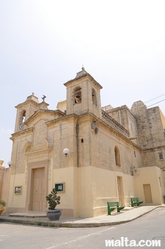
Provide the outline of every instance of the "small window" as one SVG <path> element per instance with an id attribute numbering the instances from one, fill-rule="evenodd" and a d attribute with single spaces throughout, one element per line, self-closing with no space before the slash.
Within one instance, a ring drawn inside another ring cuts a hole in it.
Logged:
<path id="1" fill-rule="evenodd" d="M 158 152 L 159 160 L 163 160 L 163 153 L 161 151 L 159 154 Z"/>
<path id="2" fill-rule="evenodd" d="M 115 162 L 117 166 L 121 166 L 120 157 L 120 152 L 118 147 L 116 145 L 114 149 L 115 155 Z"/>
<path id="3" fill-rule="evenodd" d="M 92 88 L 92 100 L 93 104 L 97 106 L 96 92 L 95 89 Z"/>
<path id="4" fill-rule="evenodd" d="M 134 156 L 136 159 L 136 151 L 134 151 Z"/>
<path id="5" fill-rule="evenodd" d="M 82 98 L 81 89 L 80 87 L 76 87 L 74 91 L 74 103 L 76 104 L 81 103 Z"/>

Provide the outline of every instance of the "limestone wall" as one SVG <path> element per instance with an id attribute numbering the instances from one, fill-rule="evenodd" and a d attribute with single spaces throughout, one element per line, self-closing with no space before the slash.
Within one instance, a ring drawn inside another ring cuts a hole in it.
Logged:
<path id="1" fill-rule="evenodd" d="M 133 144 L 130 140 L 117 133 L 112 129 L 105 124 L 96 120 L 95 124 L 99 130 L 96 134 L 94 130 L 91 125 L 93 121 L 90 117 L 87 119 L 82 117 L 79 121 L 79 166 L 82 167 L 91 165 L 95 167 L 111 170 L 122 172 L 126 174 L 131 174 L 131 169 L 134 167 L 141 167 L 141 157 L 139 148 Z M 117 146 L 119 150 L 120 156 L 121 167 L 116 166 L 115 159 L 115 146 Z"/>
<path id="2" fill-rule="evenodd" d="M 130 196 L 134 194 L 134 189 L 133 176 L 126 175 L 120 172 L 107 170 L 93 167 L 89 166 L 90 167 L 79 168 L 79 175 L 78 173 L 79 181 L 78 185 L 79 193 L 79 217 L 93 217 L 101 215 L 107 214 L 107 202 L 114 201 L 120 201 L 118 185 L 117 181 L 117 177 L 121 177 L 122 181 L 122 187 L 123 203 L 119 203 L 122 205 L 129 206 L 130 202 Z"/>
<path id="3" fill-rule="evenodd" d="M 156 204 L 154 205 L 162 204 L 163 202 L 163 195 L 165 194 L 165 190 L 163 180 L 163 175 L 162 170 L 155 166 L 151 166 L 153 167 L 148 167 L 138 168 L 134 174 L 135 190 L 135 196 L 137 197 L 145 203 L 143 204 Z M 145 190 L 144 185 L 150 185 L 151 195 L 151 202 L 148 203 L 145 196 Z"/>
<path id="4" fill-rule="evenodd" d="M 0 166 L 0 199 L 4 200 L 6 203 L 6 208 L 8 205 L 9 190 L 10 188 L 10 176 L 11 172 L 10 168 L 6 168 L 2 166 L 3 163 L 1 159 L 0 161 L 1 165 Z"/>
<path id="5" fill-rule="evenodd" d="M 4 166 L 2 166 L 2 165 L 4 161 L 2 160 L 0 160 L 0 198 L 1 200 L 1 196 L 3 183 L 4 170 L 5 170 Z"/>
<path id="6" fill-rule="evenodd" d="M 137 126 L 136 119 L 126 105 L 123 106 L 115 108 L 108 109 L 106 112 L 121 125 L 128 131 L 129 131 L 129 136 L 132 140 L 134 143 L 138 144 L 138 139 Z"/>
<path id="7" fill-rule="evenodd" d="M 8 201 L 8 209 L 5 211 L 7 212 L 26 211 L 25 207 L 26 205 L 27 187 L 25 183 L 25 174 L 19 174 L 15 175 L 11 175 L 10 182 L 10 193 Z M 20 194 L 16 194 L 15 191 L 15 187 L 17 187 L 17 186 L 21 187 L 21 192 Z"/>

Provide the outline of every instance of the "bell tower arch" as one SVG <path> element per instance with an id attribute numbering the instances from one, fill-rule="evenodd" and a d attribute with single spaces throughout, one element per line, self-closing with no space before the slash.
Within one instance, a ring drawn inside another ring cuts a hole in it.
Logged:
<path id="1" fill-rule="evenodd" d="M 74 113 L 78 115 L 79 115 L 90 112 L 99 117 L 101 117 L 101 106 L 100 93 L 100 89 L 102 89 L 102 87 L 90 74 L 86 72 L 84 68 L 82 66 L 82 71 L 78 72 L 75 78 L 69 81 L 64 84 L 66 86 L 67 90 L 66 112 L 67 115 L 70 114 Z"/>

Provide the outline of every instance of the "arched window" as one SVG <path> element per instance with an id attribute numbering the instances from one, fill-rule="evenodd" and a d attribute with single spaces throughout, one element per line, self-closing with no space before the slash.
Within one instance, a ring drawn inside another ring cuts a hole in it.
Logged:
<path id="1" fill-rule="evenodd" d="M 74 103 L 76 104 L 81 103 L 82 98 L 81 89 L 80 87 L 76 87 L 74 91 Z"/>
<path id="2" fill-rule="evenodd" d="M 116 145 L 114 149 L 115 157 L 115 162 L 117 166 L 121 166 L 120 157 L 120 152 L 118 147 Z"/>
<path id="3" fill-rule="evenodd" d="M 92 100 L 93 104 L 97 106 L 96 92 L 95 89 L 92 88 Z"/>
<path id="4" fill-rule="evenodd" d="M 26 116 L 26 110 L 23 110 L 22 113 L 22 122 L 25 122 Z"/>
<path id="5" fill-rule="evenodd" d="M 24 123 L 26 119 L 26 110 L 22 110 L 20 116 L 20 121 L 19 126 L 20 124 L 20 129 L 22 129 L 24 125 Z"/>

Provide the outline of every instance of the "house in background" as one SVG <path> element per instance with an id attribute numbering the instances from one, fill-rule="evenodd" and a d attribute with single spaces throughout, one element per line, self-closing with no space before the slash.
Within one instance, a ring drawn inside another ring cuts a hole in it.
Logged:
<path id="1" fill-rule="evenodd" d="M 11 157 L 11 165 L 9 169 L 0 168 L 0 196 L 7 201 L 7 213 L 17 212 L 38 211 L 44 212 L 47 209 L 46 196 L 55 186 L 61 198 L 61 203 L 59 208 L 61 208 L 63 217 L 92 217 L 107 214 L 107 201 L 119 201 L 121 205 L 130 206 L 130 197 L 136 196 L 143 201 L 145 205 L 158 204 L 162 204 L 165 192 L 165 117 L 158 107 L 147 109 L 142 101 L 138 101 L 133 104 L 131 110 L 126 106 L 122 106 L 114 109 L 110 106 L 101 107 L 100 94 L 102 87 L 83 67 L 77 74 L 75 78 L 65 83 L 67 96 L 65 101 L 59 102 L 56 110 L 49 110 L 44 95 L 41 104 L 34 94 L 28 96 L 25 102 L 21 103 L 16 106 L 17 112 L 14 132 L 11 137 L 13 143 Z"/>

